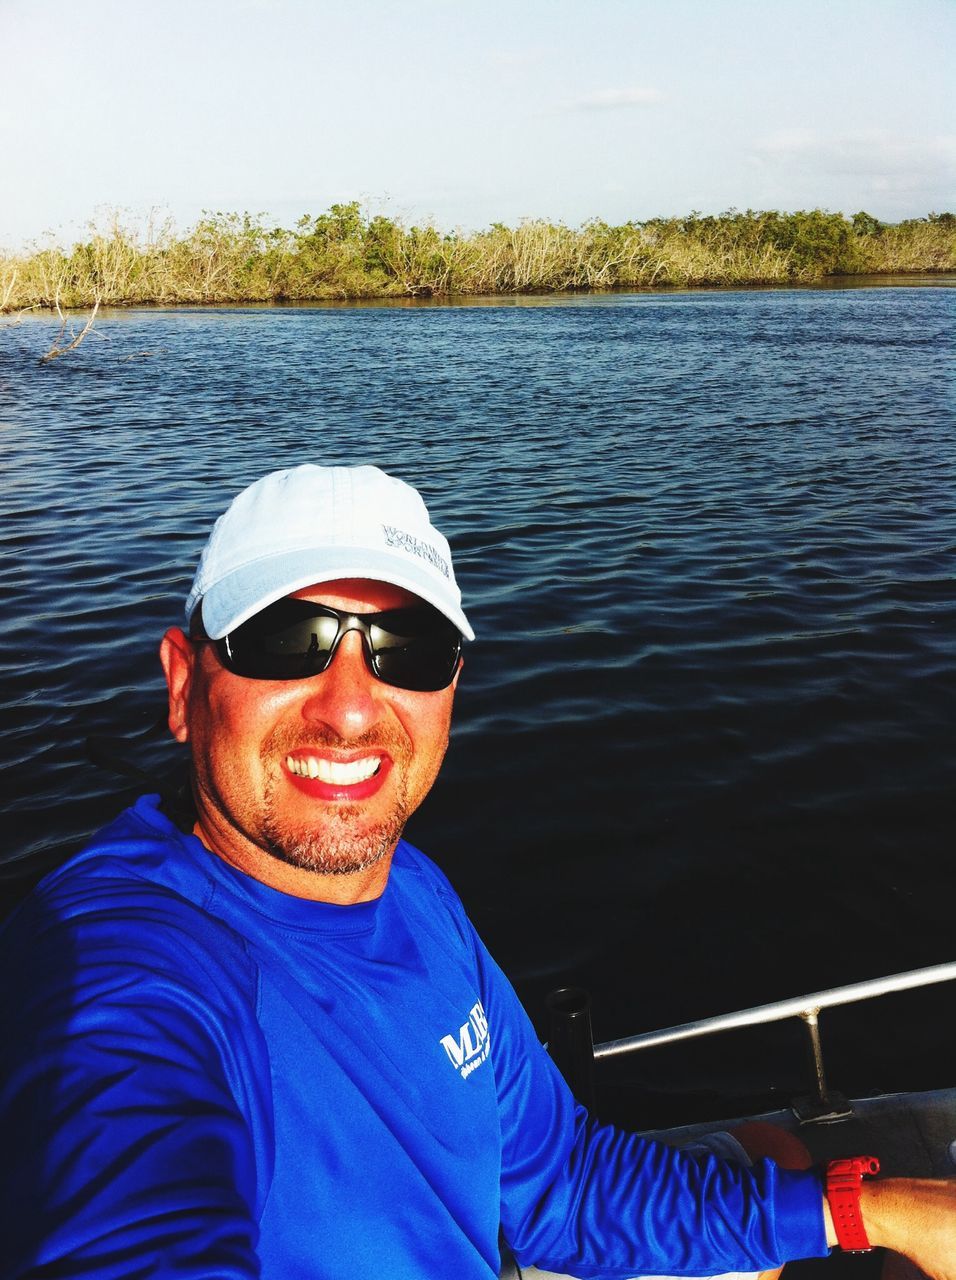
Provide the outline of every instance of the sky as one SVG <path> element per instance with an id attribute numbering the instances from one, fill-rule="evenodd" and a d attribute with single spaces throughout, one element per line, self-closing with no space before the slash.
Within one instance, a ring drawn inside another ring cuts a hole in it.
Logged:
<path id="1" fill-rule="evenodd" d="M 360 200 L 368 212 L 465 231 L 536 216 L 577 226 L 594 217 L 613 222 L 740 208 L 865 210 L 888 222 L 956 207 L 956 0 L 397 0 L 0 0 L 0 248 L 16 250 L 51 237 L 65 244 L 117 214 L 131 228 L 170 218 L 185 231 L 207 210 L 256 213 L 287 227 L 338 202 Z"/>

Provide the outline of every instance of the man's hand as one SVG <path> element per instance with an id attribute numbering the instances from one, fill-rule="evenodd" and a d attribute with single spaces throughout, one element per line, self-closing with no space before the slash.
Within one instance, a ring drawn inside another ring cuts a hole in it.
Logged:
<path id="1" fill-rule="evenodd" d="M 956 1181 L 920 1179 L 886 1179 L 864 1182 L 861 1188 L 860 1208 L 870 1245 L 885 1247 L 908 1258 L 933 1280 L 956 1280 Z M 836 1238 L 828 1208 L 826 1212 L 829 1243 L 835 1244 Z"/>

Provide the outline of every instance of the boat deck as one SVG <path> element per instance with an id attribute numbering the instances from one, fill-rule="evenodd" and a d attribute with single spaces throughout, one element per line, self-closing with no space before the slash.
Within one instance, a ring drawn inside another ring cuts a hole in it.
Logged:
<path id="1" fill-rule="evenodd" d="M 879 1156 L 884 1176 L 956 1177 L 956 1088 L 922 1093 L 900 1093 L 852 1101 L 852 1115 L 835 1121 L 800 1123 L 791 1110 L 771 1112 L 716 1124 L 710 1123 L 657 1132 L 651 1135 L 682 1143 L 700 1134 L 720 1128 L 729 1130 L 745 1119 L 765 1120 L 798 1134 L 818 1162 L 849 1154 L 873 1154 Z"/>

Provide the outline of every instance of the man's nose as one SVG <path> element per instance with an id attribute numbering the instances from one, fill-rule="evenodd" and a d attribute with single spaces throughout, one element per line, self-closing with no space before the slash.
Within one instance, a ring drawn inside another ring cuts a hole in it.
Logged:
<path id="1" fill-rule="evenodd" d="M 329 667 L 320 675 L 308 681 L 308 695 L 302 707 L 303 718 L 310 724 L 322 724 L 342 739 L 358 737 L 368 731 L 381 717 L 377 694 L 380 684 L 372 674 L 366 663 L 361 633 L 350 631 L 341 638 Z"/>

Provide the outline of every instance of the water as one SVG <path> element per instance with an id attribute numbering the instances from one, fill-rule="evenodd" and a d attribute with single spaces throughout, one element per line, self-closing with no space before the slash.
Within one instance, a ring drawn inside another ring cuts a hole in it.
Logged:
<path id="1" fill-rule="evenodd" d="M 150 729 L 163 707 L 155 646 L 164 626 L 176 620 L 210 522 L 239 488 L 269 469 L 305 461 L 378 464 L 419 486 L 452 545 L 477 642 L 467 648 L 452 748 L 439 786 L 408 832 L 445 867 L 536 1018 L 546 989 L 573 980 L 592 988 L 599 1039 L 952 958 L 956 495 L 950 349 L 956 290 L 932 287 L 652 294 L 459 307 L 337 307 L 108 313 L 78 351 L 40 367 L 57 326 L 40 317 L 0 328 L 0 463 L 3 469 L 2 632 L 5 869 L 10 875 L 51 865 L 118 808 L 128 784 L 88 762 L 87 735 L 135 737 L 119 754 L 159 775 L 182 767 L 174 747 Z M 889 1039 L 859 1011 L 833 1024 L 835 1062 L 865 1053 L 868 1086 L 916 1082 L 951 1083 L 952 1020 L 918 999 Z M 653 1088 L 710 1088 L 782 1072 L 753 1046 L 640 1068 Z"/>

